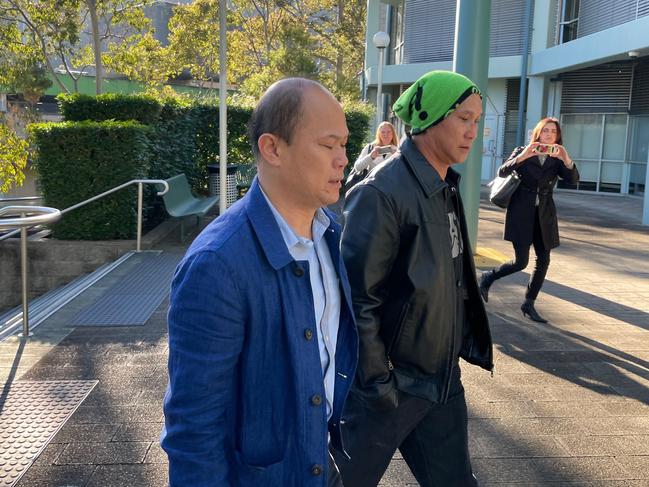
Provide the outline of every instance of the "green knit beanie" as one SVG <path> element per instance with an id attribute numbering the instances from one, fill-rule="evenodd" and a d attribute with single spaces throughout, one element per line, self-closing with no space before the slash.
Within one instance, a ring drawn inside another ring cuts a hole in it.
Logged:
<path id="1" fill-rule="evenodd" d="M 482 96 L 477 86 L 468 78 L 460 74 L 448 71 L 436 70 L 422 76 L 402 94 L 393 105 L 393 111 L 401 120 L 412 127 L 412 134 L 417 134 L 440 122 L 450 115 L 466 98 L 473 94 Z"/>

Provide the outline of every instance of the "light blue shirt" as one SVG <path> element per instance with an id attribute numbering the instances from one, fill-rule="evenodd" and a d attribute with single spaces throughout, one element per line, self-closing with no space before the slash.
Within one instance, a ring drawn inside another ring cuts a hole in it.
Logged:
<path id="1" fill-rule="evenodd" d="M 326 243 L 323 237 L 330 224 L 330 220 L 321 208 L 316 211 L 312 226 L 312 240 L 298 236 L 262 191 L 279 227 L 284 240 L 290 254 L 297 261 L 307 261 L 309 265 L 309 275 L 313 298 L 315 319 L 320 359 L 323 375 L 326 403 L 327 419 L 331 416 L 333 405 L 335 374 L 335 353 L 338 335 L 341 301 L 339 280 Z"/>

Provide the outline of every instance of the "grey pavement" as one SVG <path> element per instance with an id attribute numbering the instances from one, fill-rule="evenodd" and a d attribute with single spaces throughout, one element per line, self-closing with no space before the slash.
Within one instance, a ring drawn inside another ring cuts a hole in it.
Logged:
<path id="1" fill-rule="evenodd" d="M 463 370 L 469 413 L 470 448 L 475 472 L 482 486 L 649 486 L 649 228 L 640 226 L 641 200 L 625 197 L 563 193 L 556 195 L 562 243 L 553 253 L 547 280 L 537 302 L 537 310 L 551 321 L 543 326 L 525 319 L 519 309 L 529 274 L 525 271 L 494 283 L 488 305 L 495 347 L 495 375 L 464 363 Z M 144 326 L 121 327 L 72 328 L 67 323 L 78 311 L 102 293 L 96 292 L 80 296 L 41 325 L 27 345 L 14 338 L 0 344 L 0 373 L 7 391 L 14 380 L 95 380 L 99 382 L 16 485 L 21 486 L 165 486 L 167 461 L 157 442 L 163 421 L 161 403 L 166 384 L 166 300 Z M 478 243 L 483 267 L 513 255 L 510 244 L 501 240 L 504 212 L 482 200 Z M 385 486 L 418 486 L 398 452 L 380 485 Z M 180 254 L 184 248 L 169 240 L 166 249 Z"/>

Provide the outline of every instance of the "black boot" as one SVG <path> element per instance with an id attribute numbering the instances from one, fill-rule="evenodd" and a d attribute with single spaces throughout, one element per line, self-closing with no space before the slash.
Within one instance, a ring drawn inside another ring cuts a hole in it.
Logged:
<path id="1" fill-rule="evenodd" d="M 492 284 L 495 280 L 495 270 L 491 269 L 493 270 L 482 272 L 479 282 L 479 290 L 480 294 L 485 302 L 488 302 L 488 298 L 489 290 Z"/>
<path id="2" fill-rule="evenodd" d="M 521 306 L 521 310 L 524 316 L 528 317 L 532 320 L 536 322 L 543 323 L 547 323 L 547 320 L 540 316 L 535 309 L 534 304 L 534 300 L 530 299 L 526 299 L 524 303 Z"/>

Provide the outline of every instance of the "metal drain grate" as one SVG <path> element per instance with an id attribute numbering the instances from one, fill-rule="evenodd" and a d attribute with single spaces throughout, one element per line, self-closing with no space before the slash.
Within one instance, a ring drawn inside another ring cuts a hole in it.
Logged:
<path id="1" fill-rule="evenodd" d="M 93 389 L 99 381 L 70 380 L 72 381 L 17 381 L 5 386 L 0 397 L 0 487 L 11 487 L 18 481 L 49 442 Z"/>

